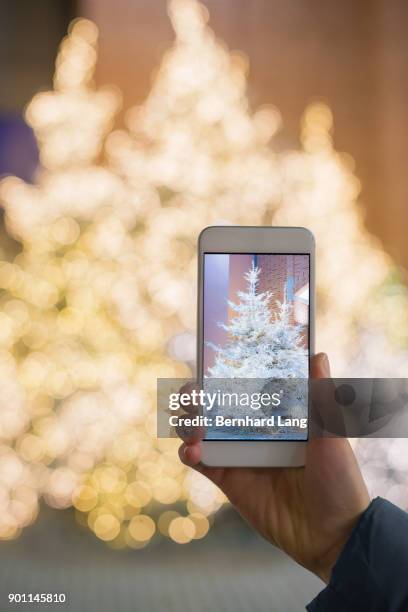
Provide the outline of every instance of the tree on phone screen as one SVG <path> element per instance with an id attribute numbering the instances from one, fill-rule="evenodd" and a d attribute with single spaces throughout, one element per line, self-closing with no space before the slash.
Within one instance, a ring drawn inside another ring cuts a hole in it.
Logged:
<path id="1" fill-rule="evenodd" d="M 228 301 L 229 308 L 236 314 L 226 323 L 221 322 L 217 324 L 228 333 L 228 340 L 224 346 L 219 346 L 212 343 L 207 343 L 216 353 L 214 365 L 208 369 L 209 376 L 219 378 L 305 378 L 308 374 L 307 350 L 304 350 L 301 326 L 291 323 L 291 307 L 287 301 L 277 302 L 277 313 L 271 313 L 270 306 L 273 296 L 271 291 L 257 292 L 261 269 L 253 264 L 244 275 L 247 284 L 246 291 L 237 291 L 238 302 Z"/>

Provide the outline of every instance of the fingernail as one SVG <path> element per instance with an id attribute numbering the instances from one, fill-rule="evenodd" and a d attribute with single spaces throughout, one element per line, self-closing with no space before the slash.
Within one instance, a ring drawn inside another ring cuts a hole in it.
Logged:
<path id="1" fill-rule="evenodd" d="M 329 373 L 330 369 L 330 366 L 328 357 L 326 353 L 321 353 L 321 364 L 322 368 L 327 372 L 325 373 Z"/>

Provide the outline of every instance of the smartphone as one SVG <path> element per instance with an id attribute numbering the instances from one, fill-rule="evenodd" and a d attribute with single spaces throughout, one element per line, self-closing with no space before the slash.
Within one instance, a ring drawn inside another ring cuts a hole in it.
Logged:
<path id="1" fill-rule="evenodd" d="M 198 288 L 198 314 L 197 373 L 201 388 L 208 386 L 212 380 L 229 379 L 230 390 L 241 378 L 306 380 L 307 385 L 314 345 L 315 242 L 310 230 L 298 227 L 264 227 L 210 226 L 201 231 L 198 243 Z M 265 427 L 255 431 L 247 428 L 219 429 L 208 428 L 202 443 L 202 462 L 209 466 L 230 467 L 304 466 L 305 448 L 308 437 L 308 425 L 297 436 L 289 432 L 289 428 Z M 300 408 L 307 424 L 308 397 Z M 278 420 L 286 422 L 281 415 L 285 408 L 283 404 L 276 412 Z M 231 422 L 242 421 L 231 418 Z"/>

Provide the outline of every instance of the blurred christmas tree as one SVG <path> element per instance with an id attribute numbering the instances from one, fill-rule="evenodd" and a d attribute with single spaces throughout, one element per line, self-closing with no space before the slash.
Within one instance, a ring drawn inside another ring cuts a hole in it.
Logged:
<path id="1" fill-rule="evenodd" d="M 38 495 L 58 509 L 74 504 L 80 512 L 89 512 L 87 523 L 101 539 L 137 547 L 145 545 L 156 531 L 155 521 L 142 510 L 157 503 L 163 510 L 181 498 L 187 502 L 189 519 L 175 512 L 159 517 L 159 528 L 180 542 L 205 535 L 208 528 L 206 515 L 217 509 L 224 499 L 214 487 L 196 493 L 194 476 L 188 476 L 177 455 L 177 440 L 156 440 L 155 415 L 155 385 L 157 375 L 187 377 L 191 370 L 167 357 L 165 347 L 175 325 L 170 312 L 157 309 L 145 289 L 149 263 L 137 239 L 145 216 L 158 205 L 154 186 L 131 189 L 102 162 L 102 145 L 119 105 L 119 95 L 112 89 L 96 91 L 92 82 L 97 34 L 94 24 L 83 20 L 74 24 L 58 55 L 54 91 L 36 96 L 28 107 L 27 117 L 39 140 L 42 165 L 35 187 L 10 177 L 1 184 L 8 229 L 21 244 L 21 251 L 12 263 L 3 263 L 0 268 L 2 349 L 0 367 L 3 390 L 0 424 L 5 466 L 16 465 L 5 480 L 5 511 L 0 520 L 0 536 L 13 537 L 36 516 Z"/>
<path id="2" fill-rule="evenodd" d="M 176 0 L 170 3 L 170 14 L 176 33 L 175 45 L 164 58 L 147 102 L 128 113 L 126 130 L 111 131 L 121 97 L 115 89 L 96 90 L 92 80 L 96 57 L 97 28 L 86 19 L 75 22 L 57 57 L 54 91 L 36 95 L 27 109 L 27 120 L 36 132 L 42 162 L 35 186 L 10 177 L 1 182 L 1 195 L 8 231 L 22 246 L 14 260 L 0 263 L 0 379 L 2 387 L 0 410 L 0 538 L 13 538 L 36 517 L 39 496 L 55 507 L 76 506 L 79 520 L 87 523 L 97 536 L 117 546 L 143 547 L 157 530 L 182 544 L 207 533 L 210 515 L 225 501 L 217 489 L 199 475 L 184 468 L 177 459 L 177 440 L 157 440 L 155 428 L 156 377 L 190 377 L 194 352 L 196 239 L 203 226 L 213 223 L 256 224 L 275 222 L 309 226 L 316 235 L 319 252 L 319 348 L 334 352 L 338 372 L 350 359 L 350 351 L 369 370 L 373 351 L 361 352 L 374 333 L 383 339 L 382 353 L 396 362 L 397 351 L 392 347 L 375 306 L 378 285 L 383 287 L 391 265 L 381 249 L 368 238 L 354 206 L 359 188 L 346 159 L 332 150 L 330 139 L 331 120 L 328 108 L 316 105 L 305 114 L 304 151 L 277 156 L 269 143 L 279 124 L 279 114 L 270 107 L 251 114 L 245 95 L 245 61 L 224 49 L 206 25 L 206 10 L 194 0 Z M 400 284 L 394 282 L 393 291 L 381 291 L 381 307 L 391 313 L 393 326 L 405 324 L 407 296 Z M 181 501 L 186 505 L 184 514 L 173 506 Z"/>
<path id="3" fill-rule="evenodd" d="M 399 349 L 407 346 L 408 335 L 407 290 L 397 279 L 392 262 L 384 252 L 379 242 L 367 233 L 358 201 L 360 183 L 353 173 L 354 164 L 350 156 L 336 152 L 333 147 L 332 137 L 333 121 L 331 112 L 325 105 L 315 104 L 305 111 L 301 135 L 303 150 L 282 155 L 283 190 L 285 205 L 281 206 L 274 217 L 274 223 L 284 225 L 297 224 L 307 226 L 315 234 L 317 259 L 317 296 L 318 318 L 317 337 L 318 349 L 329 352 L 336 376 L 390 376 L 403 375 L 406 371 Z M 388 355 L 388 362 L 384 362 L 384 352 Z"/>

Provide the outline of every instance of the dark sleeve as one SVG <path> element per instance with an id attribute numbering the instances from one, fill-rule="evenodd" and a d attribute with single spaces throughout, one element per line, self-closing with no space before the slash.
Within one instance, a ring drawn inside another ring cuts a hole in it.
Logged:
<path id="1" fill-rule="evenodd" d="M 386 500 L 379 497 L 373 500 L 358 522 L 333 569 L 330 584 L 306 607 L 309 612 L 325 611 L 332 612 L 398 612 L 408 611 L 408 514 Z"/>

